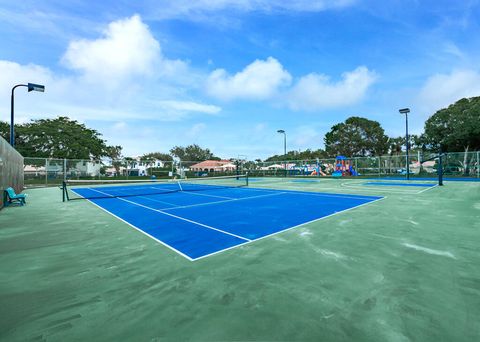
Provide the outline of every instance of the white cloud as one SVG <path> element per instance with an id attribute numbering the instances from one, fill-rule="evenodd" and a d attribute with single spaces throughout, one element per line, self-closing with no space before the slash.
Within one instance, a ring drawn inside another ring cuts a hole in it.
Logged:
<path id="1" fill-rule="evenodd" d="M 27 93 L 26 88 L 18 88 L 15 92 L 15 111 L 16 121 L 26 122 L 33 119 L 65 115 L 78 120 L 116 121 L 132 119 L 144 119 L 160 121 L 178 121 L 194 115 L 215 115 L 221 111 L 221 107 L 189 100 L 182 100 L 181 95 L 173 93 L 169 94 L 161 85 L 152 82 L 148 83 L 148 88 L 156 90 L 151 93 L 140 87 L 134 86 L 130 89 L 122 89 L 122 91 L 105 89 L 92 91 L 91 84 L 80 78 L 55 75 L 50 69 L 35 64 L 23 65 L 9 61 L 0 60 L 0 112 L 9 113 L 10 109 L 10 97 L 11 89 L 15 84 L 31 82 L 46 85 L 45 93 Z M 158 88 L 165 96 L 165 100 L 156 100 Z M 167 98 L 176 98 L 173 101 Z"/>
<path id="2" fill-rule="evenodd" d="M 300 78 L 290 91 L 288 95 L 288 103 L 291 109 L 296 110 L 317 110 L 325 108 L 340 107 L 350 105 L 359 102 L 365 95 L 368 89 L 375 81 L 377 77 L 375 73 L 369 70 L 365 67 L 361 66 L 350 72 L 346 72 L 342 74 L 342 80 L 337 82 L 332 82 L 329 77 L 325 75 L 312 73 Z"/>
<path id="3" fill-rule="evenodd" d="M 198 124 L 194 124 L 186 133 L 186 136 L 191 139 L 197 138 L 203 133 L 206 128 L 206 125 L 203 123 L 196 123 Z"/>
<path id="4" fill-rule="evenodd" d="M 349 6 L 356 2 L 356 0 L 293 0 L 289 1 L 281 0 L 198 0 L 194 1 L 188 0 L 178 0 L 174 1 L 164 1 L 160 6 L 156 0 L 151 2 L 152 13 L 149 14 L 159 19 L 181 17 L 183 18 L 188 17 L 192 19 L 208 19 L 208 14 L 215 12 L 230 10 L 240 12 L 279 12 L 283 13 L 296 12 L 318 12 L 336 8 L 341 8 Z"/>
<path id="5" fill-rule="evenodd" d="M 168 110 L 173 110 L 183 112 L 196 112 L 208 114 L 216 114 L 220 112 L 221 108 L 217 106 L 213 105 L 208 105 L 194 102 L 190 101 L 181 101 L 168 100 L 164 101 L 158 101 L 157 104 L 159 107 Z"/>
<path id="6" fill-rule="evenodd" d="M 52 92 L 58 93 L 58 99 L 68 95 L 69 83 L 65 78 L 56 77 L 50 69 L 34 64 L 23 65 L 13 62 L 4 60 L 0 60 L 0 113 L 10 113 L 10 96 L 12 87 L 18 84 L 37 83 L 45 86 L 45 93 L 34 92 L 28 93 L 26 88 L 22 87 L 15 90 L 15 118 L 16 122 L 27 122 L 32 118 L 45 117 L 48 112 L 47 108 L 53 99 Z"/>
<path id="7" fill-rule="evenodd" d="M 446 42 L 444 46 L 444 52 L 448 54 L 452 55 L 459 58 L 464 58 L 464 54 L 457 45 L 452 42 Z"/>
<path id="8" fill-rule="evenodd" d="M 289 85 L 291 81 L 291 76 L 275 58 L 270 57 L 265 60 L 256 60 L 241 71 L 231 76 L 223 69 L 218 69 L 212 72 L 207 79 L 206 86 L 207 93 L 212 96 L 223 100 L 242 99 L 268 99 L 275 95 L 281 87 Z"/>
<path id="9" fill-rule="evenodd" d="M 277 0 L 266 0 L 262 1 L 250 1 L 257 5 L 259 9 L 262 9 L 270 11 L 274 10 L 279 11 L 284 11 L 288 12 L 292 11 L 301 12 L 317 12 L 322 11 L 333 8 L 340 8 L 348 6 L 354 3 L 356 0 L 295 0 L 291 1 Z"/>
<path id="10" fill-rule="evenodd" d="M 445 107 L 464 97 L 478 96 L 480 93 L 480 74 L 478 71 L 470 70 L 458 70 L 452 72 L 449 74 L 436 74 L 428 78 L 422 88 L 418 97 L 419 108 L 431 115 L 435 111 Z"/>
<path id="11" fill-rule="evenodd" d="M 9 61 L 4 60 L 0 60 L 0 75 L 2 75 L 0 78 L 0 88 L 2 92 L 8 93 L 15 84 L 24 83 L 33 83 L 44 84 L 46 80 L 53 80 L 53 75 L 49 69 L 35 64 L 21 65 L 17 63 Z"/>
<path id="12" fill-rule="evenodd" d="M 167 59 L 161 55 L 160 46 L 138 15 L 129 18 L 112 22 L 108 25 L 103 37 L 95 40 L 78 40 L 70 43 L 63 57 L 63 62 L 68 66 L 78 71 L 78 74 L 59 74 L 46 67 L 33 64 L 23 65 L 10 61 L 0 60 L 0 112 L 9 112 L 9 96 L 12 86 L 19 83 L 38 83 L 46 86 L 45 93 L 32 95 L 18 89 L 15 94 L 17 100 L 15 113 L 18 120 L 26 121 L 38 118 L 65 115 L 78 120 L 90 120 L 113 121 L 133 119 L 145 119 L 163 121 L 181 120 L 192 115 L 204 114 L 213 115 L 221 111 L 220 107 L 190 100 L 188 92 L 198 81 L 200 75 L 190 71 L 187 64 L 182 61 Z M 182 89 L 181 84 L 188 86 Z"/>
<path id="13" fill-rule="evenodd" d="M 111 22 L 104 31 L 102 37 L 92 40 L 83 39 L 71 41 L 62 59 L 64 65 L 79 72 L 90 81 L 98 83 L 111 84 L 119 83 L 128 77 L 133 76 L 151 77 L 166 76 L 173 79 L 176 77 L 183 78 L 188 71 L 188 66 L 186 62 L 179 60 L 169 60 L 162 55 L 160 44 L 154 37 L 147 25 L 141 21 L 140 16 L 136 15 L 129 18 Z"/>
<path id="14" fill-rule="evenodd" d="M 160 58 L 160 45 L 152 35 L 147 26 L 143 23 L 138 15 L 132 16 L 134 17 L 116 21 L 110 23 L 105 31 L 103 37 L 95 40 L 88 40 L 84 39 L 73 41 L 69 44 L 68 48 L 63 57 L 62 60 L 67 66 L 73 69 L 79 70 L 92 77 L 98 77 L 121 76 L 131 74 L 136 74 L 147 75 L 151 73 L 155 62 Z"/>
<path id="15" fill-rule="evenodd" d="M 361 66 L 350 72 L 343 73 L 340 81 L 333 83 L 327 75 L 312 73 L 302 77 L 291 87 L 292 77 L 279 61 L 270 56 L 267 60 L 256 60 L 237 73 L 231 76 L 225 69 L 217 69 L 210 74 L 206 82 L 206 90 L 209 95 L 222 100 L 244 99 L 249 100 L 271 100 L 275 99 L 277 104 L 287 106 L 294 110 L 305 110 L 310 111 L 328 108 L 348 106 L 357 103 L 363 99 L 368 89 L 377 80 L 377 74 L 366 67 Z"/>

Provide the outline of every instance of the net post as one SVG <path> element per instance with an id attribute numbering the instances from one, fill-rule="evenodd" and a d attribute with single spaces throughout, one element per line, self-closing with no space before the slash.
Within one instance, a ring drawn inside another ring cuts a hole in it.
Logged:
<path id="1" fill-rule="evenodd" d="M 240 175 L 239 164 L 239 159 L 237 159 L 235 163 L 236 168 L 236 172 L 237 178 L 235 179 L 239 180 L 239 177 L 238 176 Z"/>
<path id="2" fill-rule="evenodd" d="M 68 159 L 64 158 L 63 163 L 63 180 L 65 181 L 67 178 L 67 160 Z"/>
<path id="3" fill-rule="evenodd" d="M 247 171 L 245 175 L 246 177 L 246 186 L 250 185 L 249 184 L 249 174 Z"/>
<path id="4" fill-rule="evenodd" d="M 439 168 L 438 174 L 439 178 L 438 183 L 439 186 L 443 186 L 443 162 L 442 164 L 443 155 L 440 150 L 439 159 Z"/>
<path id="5" fill-rule="evenodd" d="M 66 183 L 65 179 L 62 183 L 62 202 L 65 202 L 66 200 Z"/>

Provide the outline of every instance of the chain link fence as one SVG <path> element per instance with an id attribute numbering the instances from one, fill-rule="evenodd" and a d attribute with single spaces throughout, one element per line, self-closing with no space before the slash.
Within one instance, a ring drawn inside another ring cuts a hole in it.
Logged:
<path id="1" fill-rule="evenodd" d="M 335 158 L 328 158 L 309 160 L 294 160 L 265 162 L 242 160 L 202 161 L 178 161 L 140 160 L 125 159 L 117 160 L 84 160 L 37 158 L 24 158 L 24 178 L 26 187 L 45 186 L 59 186 L 64 179 L 138 179 L 155 177 L 159 179 L 166 178 L 186 178 L 243 174 L 248 172 L 251 177 L 296 177 L 329 176 L 340 167 L 348 175 L 353 175 L 372 177 L 390 177 L 406 175 L 407 169 L 406 155 L 387 156 L 345 158 L 341 163 Z M 445 177 L 461 177 L 480 178 L 480 151 L 464 153 L 446 153 L 443 162 L 443 169 Z M 423 155 L 414 152 L 409 158 L 409 172 L 412 177 L 436 177 L 437 173 L 438 161 L 434 159 L 434 155 Z"/>

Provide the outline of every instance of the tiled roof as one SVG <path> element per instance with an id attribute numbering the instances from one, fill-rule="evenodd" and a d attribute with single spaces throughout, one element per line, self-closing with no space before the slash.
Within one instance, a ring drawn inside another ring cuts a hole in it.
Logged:
<path id="1" fill-rule="evenodd" d="M 206 168 L 223 166 L 224 165 L 230 163 L 230 161 L 228 160 L 208 160 L 192 165 L 191 168 Z"/>

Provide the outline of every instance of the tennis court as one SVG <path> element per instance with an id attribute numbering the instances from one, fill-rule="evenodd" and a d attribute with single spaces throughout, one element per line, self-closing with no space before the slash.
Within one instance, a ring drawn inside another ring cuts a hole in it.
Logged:
<path id="1" fill-rule="evenodd" d="M 246 187 L 248 180 L 245 176 L 233 177 L 193 180 L 185 180 L 174 182 L 136 182 L 124 183 L 100 182 L 71 188 L 71 192 L 87 200 L 136 229 L 190 260 L 194 260 L 215 254 L 219 252 L 239 246 L 348 210 L 382 199 L 377 196 L 353 195 L 254 188 Z"/>
<path id="2" fill-rule="evenodd" d="M 0 312 L 0 339 L 11 341 L 48 340 L 214 341 L 278 340 L 299 341 L 475 341 L 479 339 L 480 281 L 478 242 L 480 238 L 480 182 L 446 181 L 444 186 L 399 186 L 389 182 L 404 184 L 431 183 L 425 180 L 347 179 L 299 179 L 272 177 L 249 179 L 248 186 L 235 177 L 228 182 L 204 180 L 166 184 L 150 182 L 121 184 L 69 184 L 68 194 L 73 201 L 63 202 L 59 187 L 28 189 L 27 206 L 4 208 L 0 216 L 0 289 L 3 296 Z M 365 182 L 385 182 L 389 185 L 371 186 Z M 224 231 L 213 230 L 197 223 Z"/>

